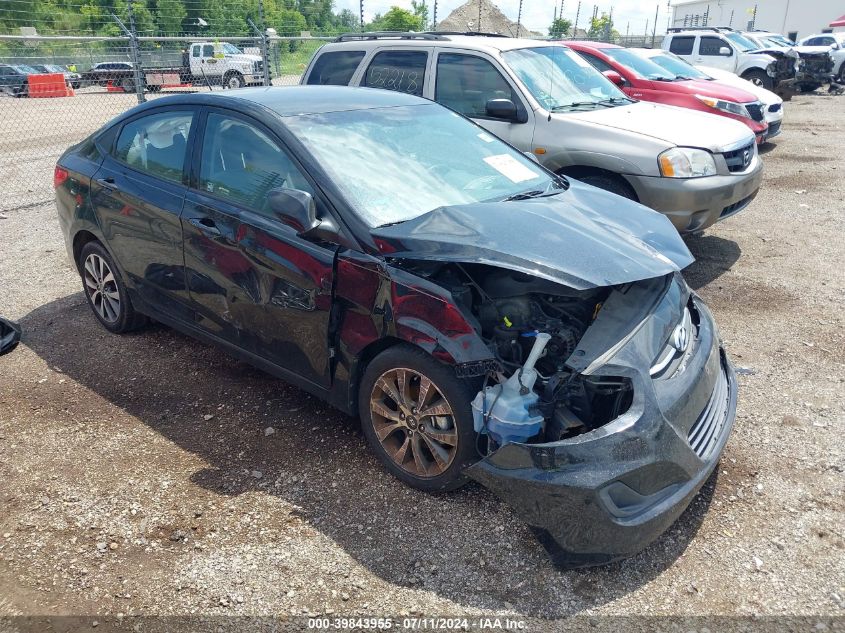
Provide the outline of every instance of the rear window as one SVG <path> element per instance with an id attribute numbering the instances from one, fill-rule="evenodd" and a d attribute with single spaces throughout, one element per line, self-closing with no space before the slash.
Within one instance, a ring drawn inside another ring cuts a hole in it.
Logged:
<path id="1" fill-rule="evenodd" d="M 694 37 L 688 36 L 681 36 L 679 37 L 673 37 L 670 43 L 670 52 L 671 52 L 677 55 L 691 55 L 693 50 L 694 41 Z"/>
<path id="2" fill-rule="evenodd" d="M 317 58 L 306 83 L 310 85 L 348 85 L 365 54 L 365 51 L 336 51 L 324 53 Z"/>
<path id="3" fill-rule="evenodd" d="M 374 58 L 367 69 L 364 86 L 397 91 L 418 96 L 422 96 L 428 53 L 421 51 L 386 51 L 378 53 Z"/>

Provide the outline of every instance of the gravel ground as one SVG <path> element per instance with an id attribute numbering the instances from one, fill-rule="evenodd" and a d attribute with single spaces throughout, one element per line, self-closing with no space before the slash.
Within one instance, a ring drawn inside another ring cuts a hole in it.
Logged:
<path id="1" fill-rule="evenodd" d="M 513 618 L 560 618 L 571 615 L 845 615 L 845 451 L 841 437 L 845 428 L 845 271 L 845 210 L 840 182 L 845 175 L 843 98 L 808 94 L 788 102 L 783 134 L 765 149 L 766 177 L 762 192 L 748 209 L 687 243 L 698 259 L 685 273 L 715 312 L 729 353 L 741 370 L 738 420 L 717 472 L 676 525 L 640 556 L 602 568 L 569 572 L 555 569 L 517 515 L 476 484 L 451 494 L 430 495 L 411 490 L 384 473 L 367 449 L 357 423 L 315 399 L 215 350 L 158 325 L 120 338 L 101 329 L 84 303 L 79 279 L 68 263 L 52 203 L 7 211 L 0 221 L 0 311 L 24 327 L 23 343 L 0 363 L 0 614 L 85 614 L 104 622 L 118 614 L 367 615 L 506 614 Z"/>

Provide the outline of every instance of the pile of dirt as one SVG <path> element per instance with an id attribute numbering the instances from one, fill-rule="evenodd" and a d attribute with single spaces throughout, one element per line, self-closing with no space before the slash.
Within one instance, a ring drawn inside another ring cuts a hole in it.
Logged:
<path id="1" fill-rule="evenodd" d="M 517 23 L 511 20 L 493 3 L 489 0 L 468 0 L 466 3 L 457 8 L 435 26 L 437 31 L 478 32 L 496 33 L 513 37 L 542 37 L 543 34 L 526 29 L 524 25 L 517 26 Z M 479 18 L 479 3 L 480 5 L 480 21 Z"/>

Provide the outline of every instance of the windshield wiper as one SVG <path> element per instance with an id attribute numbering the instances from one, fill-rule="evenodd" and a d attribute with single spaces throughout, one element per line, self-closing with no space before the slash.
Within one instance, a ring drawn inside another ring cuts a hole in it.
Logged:
<path id="1" fill-rule="evenodd" d="M 502 202 L 525 200 L 533 198 L 554 196 L 561 192 L 569 189 L 570 184 L 567 178 L 561 175 L 555 175 L 550 181 L 545 190 L 532 190 L 511 195 L 503 199 Z"/>
<path id="2" fill-rule="evenodd" d="M 618 103 L 627 102 L 631 102 L 632 100 L 628 98 L 624 97 L 610 97 L 612 98 L 603 99 L 598 102 L 603 105 L 612 105 Z"/>
<path id="3" fill-rule="evenodd" d="M 588 107 L 586 106 L 594 107 L 600 105 L 607 107 L 607 104 L 603 103 L 600 101 L 581 101 L 577 102 L 574 102 L 567 104 L 558 105 L 551 108 L 552 112 L 570 108 L 583 107 Z"/>

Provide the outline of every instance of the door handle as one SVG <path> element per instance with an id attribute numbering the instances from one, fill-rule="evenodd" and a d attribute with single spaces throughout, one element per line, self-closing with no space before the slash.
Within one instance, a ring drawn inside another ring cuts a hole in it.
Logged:
<path id="1" fill-rule="evenodd" d="M 114 188 L 115 181 L 113 177 L 109 176 L 108 177 L 100 178 L 96 179 L 97 183 L 101 185 L 106 190 L 112 191 Z"/>
<path id="2" fill-rule="evenodd" d="M 192 218 L 188 219 L 189 224 L 190 224 L 206 234 L 213 235 L 220 235 L 220 231 L 213 220 L 207 217 L 203 217 L 201 218 Z"/>

